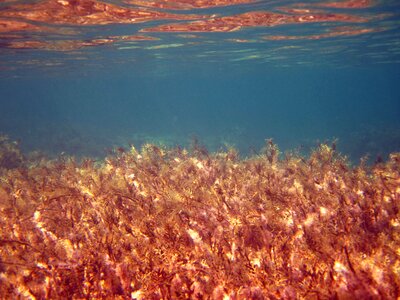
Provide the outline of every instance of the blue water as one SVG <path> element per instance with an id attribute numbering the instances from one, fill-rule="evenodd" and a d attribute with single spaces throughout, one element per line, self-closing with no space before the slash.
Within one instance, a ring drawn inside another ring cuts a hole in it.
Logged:
<path id="1" fill-rule="evenodd" d="M 371 7 L 351 10 L 352 14 L 359 16 L 384 15 L 365 24 L 334 22 L 335 26 L 352 26 L 380 30 L 357 35 L 324 37 L 319 39 L 267 40 L 265 36 L 301 36 L 328 33 L 332 23 L 320 22 L 303 25 L 293 24 L 244 28 L 233 32 L 172 33 L 168 32 L 148 33 L 157 40 L 121 42 L 77 49 L 35 48 L 14 49 L 10 42 L 31 40 L 53 42 L 65 37 L 60 34 L 41 32 L 23 32 L 23 37 L 14 37 L 15 32 L 7 32 L 0 36 L 0 132 L 20 141 L 25 152 L 40 150 L 50 154 L 65 153 L 75 155 L 103 156 L 112 147 L 134 145 L 139 146 L 146 142 L 187 146 L 195 136 L 211 150 L 216 150 L 229 146 L 236 146 L 245 156 L 261 148 L 266 138 L 272 138 L 282 150 L 299 149 L 306 152 L 318 143 L 337 139 L 338 149 L 355 161 L 368 153 L 372 158 L 400 150 L 400 21 L 398 11 L 399 5 L 392 1 L 382 1 Z M 69 24 L 64 27 L 80 32 L 70 34 L 69 39 L 79 40 L 119 35 L 143 35 L 140 30 L 161 24 L 176 22 L 163 20 L 134 24 L 112 24 L 83 27 Z M 202 9 L 201 14 L 215 12 L 226 15 L 255 10 L 275 10 L 284 5 L 293 5 L 293 1 L 260 1 L 254 4 Z M 350 9 L 328 8 L 328 12 L 346 12 Z M 4 10 L 12 4 L 5 3 L 0 8 Z"/>

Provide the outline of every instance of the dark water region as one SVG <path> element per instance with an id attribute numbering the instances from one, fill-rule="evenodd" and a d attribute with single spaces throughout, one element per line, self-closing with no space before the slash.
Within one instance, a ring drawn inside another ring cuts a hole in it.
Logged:
<path id="1" fill-rule="evenodd" d="M 243 72 L 238 68 L 192 68 L 188 64 L 187 69 L 173 70 L 169 76 L 153 76 L 137 74 L 132 70 L 111 73 L 99 72 L 90 76 L 69 76 L 5 79 L 1 81 L 1 91 L 2 107 L 0 119 L 2 131 L 21 141 L 21 146 L 25 151 L 40 150 L 54 154 L 62 152 L 77 155 L 102 155 L 111 147 L 134 145 L 139 146 L 146 142 L 160 143 L 170 146 L 180 145 L 187 146 L 194 135 L 212 151 L 227 145 L 234 145 L 245 155 L 259 149 L 267 138 L 273 138 L 283 151 L 298 148 L 305 151 L 323 141 L 338 139 L 338 149 L 356 160 L 367 153 L 374 158 L 379 155 L 383 157 L 400 149 L 400 72 L 396 66 L 362 67 L 341 69 L 329 68 L 270 68 L 259 66 L 252 71 Z"/>

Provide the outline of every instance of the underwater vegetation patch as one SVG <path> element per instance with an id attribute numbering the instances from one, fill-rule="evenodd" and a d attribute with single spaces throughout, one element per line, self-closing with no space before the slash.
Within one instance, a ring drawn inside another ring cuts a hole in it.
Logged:
<path id="1" fill-rule="evenodd" d="M 129 150 L 119 149 L 101 161 L 86 159 L 79 161 L 65 156 L 55 159 L 22 157 L 16 145 L 2 137 L 0 144 L 0 298 L 55 299 L 85 298 L 144 299 L 347 299 L 355 298 L 366 299 L 396 298 L 400 288 L 400 217 L 400 153 L 391 154 L 387 161 L 370 166 L 363 163 L 353 166 L 331 146 L 322 144 L 306 157 L 295 154 L 280 155 L 277 146 L 269 139 L 260 154 L 242 159 L 234 148 L 212 154 L 197 145 L 190 150 L 144 145 L 140 151 L 133 147 Z"/>

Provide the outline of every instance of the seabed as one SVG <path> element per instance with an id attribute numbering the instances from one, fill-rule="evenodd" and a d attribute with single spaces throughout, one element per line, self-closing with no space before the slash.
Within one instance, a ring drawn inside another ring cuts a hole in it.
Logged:
<path id="1" fill-rule="evenodd" d="M 22 155 L 17 145 L 3 136 L 0 145 L 0 298 L 45 299 L 279 299 L 396 299 L 400 292 L 400 153 L 392 153 L 387 161 L 369 165 L 363 161 L 355 167 L 331 145 L 321 144 L 306 157 L 296 153 L 281 155 L 277 146 L 270 139 L 259 154 L 242 159 L 234 148 L 212 154 L 198 145 L 189 150 L 145 144 L 141 149 L 121 149 L 99 161 L 61 156 L 55 159 L 39 155 Z"/>

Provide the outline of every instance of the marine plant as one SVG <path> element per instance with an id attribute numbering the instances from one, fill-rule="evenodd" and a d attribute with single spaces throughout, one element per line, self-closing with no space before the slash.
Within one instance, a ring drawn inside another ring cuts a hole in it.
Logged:
<path id="1" fill-rule="evenodd" d="M 80 161 L 64 156 L 54 159 L 33 160 L 20 156 L 17 164 L 0 166 L 0 298 L 20 297 L 29 299 L 62 298 L 165 299 L 347 299 L 356 297 L 364 299 L 395 298 L 400 292 L 400 217 L 400 154 L 392 153 L 387 161 L 371 166 L 364 164 L 353 166 L 331 145 L 321 144 L 307 157 L 296 154 L 281 154 L 272 140 L 267 140 L 265 148 L 259 154 L 242 159 L 234 148 L 212 154 L 195 144 L 193 149 L 169 148 L 147 144 L 141 148 L 119 149 L 103 160 L 84 159 Z M 8 141 L 2 140 L 1 157 L 9 157 L 8 151 L 19 153 Z"/>

